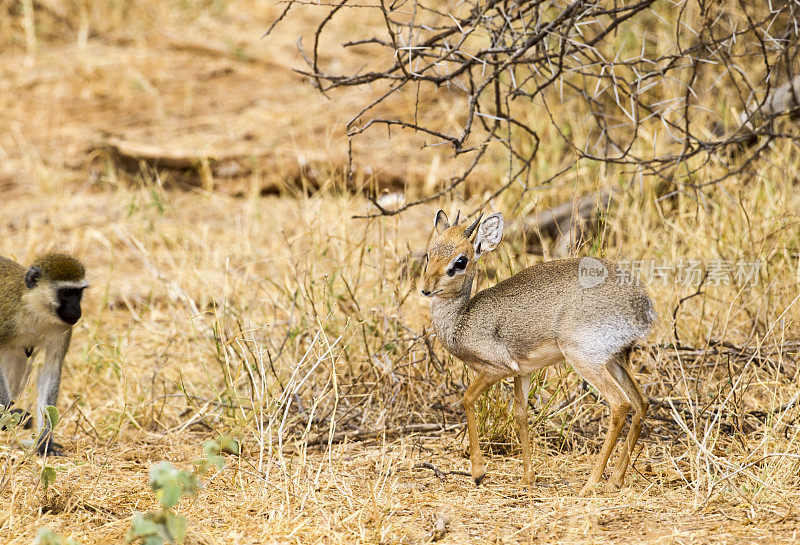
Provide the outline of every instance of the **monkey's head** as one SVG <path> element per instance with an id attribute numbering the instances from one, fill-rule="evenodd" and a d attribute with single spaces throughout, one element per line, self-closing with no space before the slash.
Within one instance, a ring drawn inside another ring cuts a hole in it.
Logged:
<path id="1" fill-rule="evenodd" d="M 79 261 L 69 255 L 53 253 L 40 256 L 29 269 L 25 276 L 25 284 L 29 291 L 25 298 L 39 310 L 55 317 L 62 322 L 71 326 L 78 322 L 81 317 L 81 301 L 84 290 L 88 285 L 85 279 L 85 269 Z"/>

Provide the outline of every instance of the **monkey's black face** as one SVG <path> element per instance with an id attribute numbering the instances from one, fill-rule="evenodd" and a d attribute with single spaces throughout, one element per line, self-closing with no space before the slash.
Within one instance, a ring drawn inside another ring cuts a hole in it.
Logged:
<path id="1" fill-rule="evenodd" d="M 68 324 L 72 325 L 76 324 L 81 317 L 81 301 L 84 288 L 61 288 L 57 290 L 58 305 L 56 312 L 59 318 Z"/>

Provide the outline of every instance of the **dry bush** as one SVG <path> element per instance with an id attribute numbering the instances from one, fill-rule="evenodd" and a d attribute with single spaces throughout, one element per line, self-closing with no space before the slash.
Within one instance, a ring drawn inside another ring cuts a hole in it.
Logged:
<path id="1" fill-rule="evenodd" d="M 424 195 L 418 202 L 429 202 L 457 188 L 481 162 L 506 163 L 505 181 L 490 185 L 487 201 L 512 185 L 525 189 L 554 183 L 583 159 L 623 167 L 621 171 L 643 173 L 685 187 L 702 188 L 736 174 L 751 172 L 750 164 L 776 140 L 797 138 L 794 128 L 775 122 L 797 113 L 800 101 L 790 86 L 782 108 L 772 108 L 774 90 L 794 80 L 798 59 L 798 9 L 794 2 L 755 4 L 729 2 L 713 3 L 691 0 L 661 4 L 650 0 L 605 4 L 590 1 L 564 2 L 469 1 L 452 4 L 422 0 L 359 2 L 345 0 L 323 8 L 298 0 L 290 0 L 271 30 L 297 10 L 326 9 L 327 14 L 305 41 L 297 44 L 308 66 L 302 70 L 324 92 L 368 86 L 375 94 L 353 111 L 347 126 L 350 140 L 378 127 L 409 129 L 425 137 L 426 145 L 448 145 L 455 156 L 469 156 L 468 166 L 435 193 Z M 344 42 L 331 22 L 350 16 L 375 23 L 352 29 Z M 562 152 L 554 158 L 550 147 L 542 151 L 544 120 L 549 121 Z M 546 153 L 552 166 L 541 175 L 537 163 L 538 153 Z M 386 211 L 376 202 L 382 214 L 400 212 L 414 203 Z M 717 174 L 709 178 L 710 165 Z"/>

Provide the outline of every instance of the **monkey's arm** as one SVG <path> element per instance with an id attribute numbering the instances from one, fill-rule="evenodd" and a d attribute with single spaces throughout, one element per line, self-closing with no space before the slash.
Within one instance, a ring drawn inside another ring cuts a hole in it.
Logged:
<path id="1" fill-rule="evenodd" d="M 52 426 L 44 411 L 47 406 L 56 406 L 58 399 L 63 361 L 66 355 L 71 339 L 71 329 L 61 335 L 53 337 L 46 342 L 45 351 L 45 360 L 38 376 L 37 383 L 37 404 L 36 411 L 39 434 L 37 441 L 36 448 L 39 454 L 61 455 L 56 445 L 52 439 Z"/>
<path id="2" fill-rule="evenodd" d="M 0 367 L 2 371 L 10 402 L 15 402 L 21 394 L 22 388 L 26 381 L 30 367 L 30 360 L 35 351 L 27 352 L 23 349 L 14 347 L 11 347 L 0 350 Z"/>
<path id="3" fill-rule="evenodd" d="M 0 410 L 4 408 L 7 409 L 14 403 L 20 394 L 21 387 L 25 380 L 29 369 L 29 356 L 24 349 L 10 348 L 0 349 Z M 29 413 L 19 408 L 12 408 L 10 412 L 19 414 L 21 423 L 27 428 L 32 427 L 32 420 Z"/>
<path id="4" fill-rule="evenodd" d="M 12 403 L 12 394 L 9 382 L 9 368 L 17 364 L 14 354 L 10 349 L 7 348 L 0 350 L 0 409 L 8 409 Z"/>

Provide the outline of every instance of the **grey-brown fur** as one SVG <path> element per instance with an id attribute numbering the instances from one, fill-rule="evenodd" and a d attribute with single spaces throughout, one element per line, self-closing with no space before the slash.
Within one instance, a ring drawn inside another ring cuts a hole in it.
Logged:
<path id="1" fill-rule="evenodd" d="M 468 292 L 462 299 L 465 305 L 455 318 L 450 331 L 444 330 L 440 336 L 454 355 L 468 364 L 481 361 L 480 356 L 498 345 L 504 346 L 513 360 L 524 360 L 532 348 L 552 339 L 568 342 L 576 335 L 589 331 L 598 336 L 613 330 L 616 337 L 603 344 L 610 347 L 610 356 L 647 335 L 656 317 L 650 298 L 641 287 L 634 285 L 616 285 L 619 280 L 615 264 L 605 260 L 597 260 L 607 267 L 609 275 L 601 284 L 590 288 L 580 287 L 578 275 L 579 258 L 541 263 L 528 268 L 513 276 L 468 298 Z M 541 300 L 547 301 L 548 305 L 542 305 Z"/>
<path id="2" fill-rule="evenodd" d="M 649 404 L 648 399 L 633 378 L 629 366 L 630 348 L 648 334 L 656 317 L 652 302 L 644 289 L 635 284 L 635 279 L 619 275 L 615 263 L 594 258 L 566 259 L 535 265 L 471 297 L 476 262 L 482 254 L 495 248 L 502 238 L 503 220 L 499 213 L 488 216 L 476 231 L 477 221 L 470 226 L 450 225 L 443 211 L 438 212 L 434 223 L 439 235 L 430 246 L 421 288 L 423 294 L 431 298 L 431 319 L 438 337 L 448 350 L 478 373 L 464 396 L 464 407 L 467 418 L 473 478 L 479 484 L 485 475 L 485 467 L 478 443 L 475 409 L 476 399 L 493 384 L 506 377 L 514 378 L 514 419 L 522 445 L 525 483 L 533 481 L 527 423 L 527 403 L 531 374 L 537 369 L 565 361 L 601 392 L 611 407 L 612 421 L 601 452 L 582 493 L 590 492 L 600 479 L 630 410 L 635 411 L 632 424 L 610 483 L 615 488 L 621 486 L 633 450 L 638 439 Z"/>

